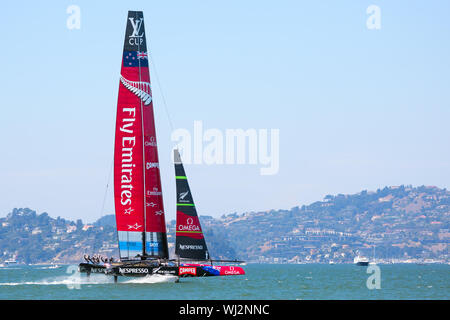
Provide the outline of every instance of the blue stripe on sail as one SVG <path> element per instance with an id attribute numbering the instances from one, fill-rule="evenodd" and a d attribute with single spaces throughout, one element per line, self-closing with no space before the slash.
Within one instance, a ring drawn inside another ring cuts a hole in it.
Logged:
<path id="1" fill-rule="evenodd" d="M 160 243 L 158 242 L 148 242 L 147 240 L 146 245 L 146 249 L 147 253 L 149 251 L 153 251 L 151 250 L 156 251 L 154 250 L 158 251 L 160 246 Z"/>
<path id="2" fill-rule="evenodd" d="M 142 251 L 142 242 L 120 241 L 119 244 L 119 249 L 122 251 L 138 251 L 140 254 Z M 159 242 L 146 242 L 146 249 L 147 253 L 155 252 L 159 252 L 161 245 Z"/>
<path id="3" fill-rule="evenodd" d="M 119 249 L 125 251 L 139 251 L 141 252 L 143 247 L 142 244 L 142 242 L 121 241 L 119 241 Z"/>

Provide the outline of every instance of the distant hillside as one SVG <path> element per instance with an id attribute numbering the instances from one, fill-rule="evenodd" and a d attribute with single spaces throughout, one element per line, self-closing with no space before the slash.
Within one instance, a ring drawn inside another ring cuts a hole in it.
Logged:
<path id="1" fill-rule="evenodd" d="M 113 215 L 106 215 L 97 220 L 94 224 L 94 226 L 99 227 L 105 227 L 110 226 L 115 228 L 116 227 L 116 223 L 115 216 Z"/>
<path id="2" fill-rule="evenodd" d="M 27 208 L 15 209 L 4 218 L 0 218 L 0 262 L 14 257 L 19 262 L 31 263 L 50 262 L 68 262 L 81 261 L 83 254 L 93 252 L 101 251 L 107 254 L 114 254 L 115 249 L 112 243 L 115 242 L 116 235 L 115 228 L 111 226 L 107 227 L 95 227 L 92 225 L 83 224 L 81 220 L 75 222 L 59 218 L 51 218 L 46 212 L 39 215 L 34 211 Z"/>
<path id="3" fill-rule="evenodd" d="M 399 259 L 403 261 L 410 259 L 432 259 L 449 262 L 448 247 L 450 236 L 450 192 L 445 189 L 423 186 L 414 188 L 410 186 L 385 187 L 373 192 L 365 191 L 352 195 L 328 195 L 321 201 L 288 210 L 274 210 L 222 216 L 221 220 L 210 220 L 206 225 L 214 230 L 218 235 L 225 236 L 230 240 L 238 255 L 244 259 L 269 262 L 278 261 L 307 262 L 351 262 L 354 256 L 358 253 L 379 259 Z"/>
<path id="4" fill-rule="evenodd" d="M 418 259 L 422 261 L 427 259 L 445 262 L 449 262 L 448 247 L 450 236 L 450 192 L 436 187 L 425 187 L 400 186 L 386 188 L 371 192 L 365 191 L 352 195 L 328 195 L 321 201 L 288 210 L 275 210 L 224 215 L 219 219 L 206 216 L 200 217 L 211 255 L 216 258 L 231 259 L 236 258 L 264 262 L 327 262 L 343 263 L 351 262 L 357 253 L 386 260 L 395 259 L 403 261 Z M 115 219 L 113 215 L 104 216 L 92 225 L 83 224 L 81 220 L 75 222 L 59 218 L 50 218 L 47 213 L 38 215 L 30 209 L 14 209 L 7 217 L 0 219 L 0 262 L 15 256 L 18 261 L 29 263 L 48 262 L 79 262 L 84 253 L 98 253 L 110 256 L 118 256 L 115 227 Z M 167 226 L 168 230 L 169 249 L 172 254 L 175 229 L 175 221 L 170 221 Z"/>

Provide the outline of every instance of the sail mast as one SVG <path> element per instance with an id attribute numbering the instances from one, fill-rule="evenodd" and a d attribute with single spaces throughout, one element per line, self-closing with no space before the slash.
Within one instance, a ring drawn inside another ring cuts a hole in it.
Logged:
<path id="1" fill-rule="evenodd" d="M 144 200 L 143 204 L 144 218 L 144 229 L 142 233 L 142 258 L 145 259 L 146 255 L 146 205 Z M 141 98 L 140 100 L 141 121 L 142 127 L 142 132 L 144 135 L 144 120 L 143 103 Z M 142 145 L 143 153 L 142 151 L 143 159 L 143 163 L 142 161 L 143 168 L 143 172 L 145 172 L 145 146 L 144 142 Z M 142 83 L 141 68 L 141 59 L 137 59 L 138 61 L 139 78 L 139 82 Z M 146 191 L 145 174 L 143 174 L 143 179 L 144 197 L 146 193 Z M 138 53 L 141 52 L 140 43 L 140 42 L 137 43 L 138 47 Z M 139 18 L 136 11 L 135 20 L 139 19 Z M 145 38 L 145 34 L 143 34 L 144 40 Z M 142 18 L 143 20 L 143 15 Z"/>

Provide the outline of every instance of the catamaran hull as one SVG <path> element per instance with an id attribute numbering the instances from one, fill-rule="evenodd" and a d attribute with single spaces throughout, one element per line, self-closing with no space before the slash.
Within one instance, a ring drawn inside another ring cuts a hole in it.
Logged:
<path id="1" fill-rule="evenodd" d="M 168 275 L 180 277 L 200 277 L 219 276 L 240 275 L 244 275 L 245 271 L 241 267 L 233 266 L 212 266 L 208 265 L 198 266 L 128 266 L 115 266 L 109 267 L 101 265 L 97 265 L 82 263 L 79 266 L 79 271 L 86 274 L 97 273 L 115 276 L 119 276 L 142 277 L 155 274 L 162 275 Z"/>
<path id="2" fill-rule="evenodd" d="M 106 267 L 102 265 L 97 265 L 85 263 L 80 263 L 79 266 L 79 272 L 88 274 L 88 275 L 92 273 L 99 273 L 104 274 L 106 269 Z"/>

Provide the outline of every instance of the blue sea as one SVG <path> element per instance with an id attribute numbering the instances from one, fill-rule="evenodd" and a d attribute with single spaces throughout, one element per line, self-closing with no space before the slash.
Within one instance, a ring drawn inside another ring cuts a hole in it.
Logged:
<path id="1" fill-rule="evenodd" d="M 19 266 L 0 268 L 0 299 L 69 299 L 133 299 L 155 300 L 162 299 L 174 300 L 185 299 L 207 300 L 224 299 L 300 300 L 329 299 L 336 300 L 371 299 L 441 299 L 448 300 L 450 296 L 450 266 L 442 264 L 419 265 L 409 264 L 378 265 L 378 271 L 355 265 L 332 265 L 310 264 L 298 265 L 251 264 L 244 266 L 247 275 L 239 276 L 196 278 L 182 278 L 178 284 L 173 277 L 153 276 L 143 278 L 120 278 L 117 284 L 113 284 L 113 279 L 104 275 L 93 275 L 89 278 L 76 272 L 76 265 L 64 265 L 56 268 L 48 266 Z"/>

